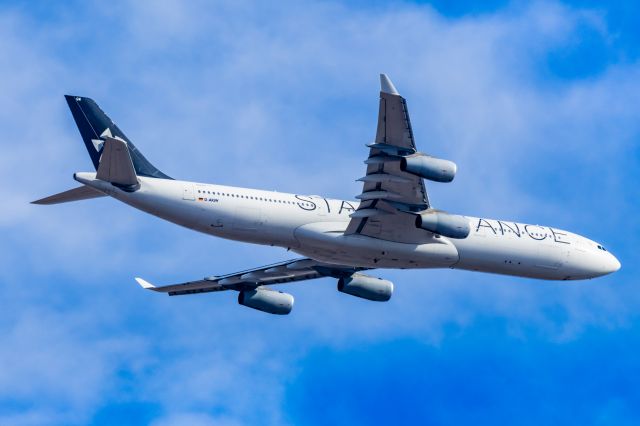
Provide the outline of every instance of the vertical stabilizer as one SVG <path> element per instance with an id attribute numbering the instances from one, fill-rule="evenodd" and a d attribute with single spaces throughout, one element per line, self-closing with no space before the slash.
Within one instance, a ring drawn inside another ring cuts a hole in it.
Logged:
<path id="1" fill-rule="evenodd" d="M 135 146 L 113 122 L 99 107 L 96 102 L 89 98 L 83 97 L 66 95 L 65 97 L 74 119 L 96 170 L 98 169 L 106 138 L 118 139 L 126 142 L 126 146 L 129 152 L 137 176 L 143 176 L 166 179 L 171 179 L 170 177 L 159 170 L 149 162 Z"/>

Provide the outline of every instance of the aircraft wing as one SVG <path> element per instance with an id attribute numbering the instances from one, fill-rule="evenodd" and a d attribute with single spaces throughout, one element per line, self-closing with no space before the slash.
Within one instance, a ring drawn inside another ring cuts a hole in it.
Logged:
<path id="1" fill-rule="evenodd" d="M 369 156 L 366 161 L 366 175 L 358 180 L 363 182 L 363 192 L 355 198 L 362 200 L 359 207 L 351 216 L 351 220 L 344 234 L 360 234 L 393 241 L 408 242 L 421 237 L 416 231 L 414 212 L 422 211 L 430 207 L 426 189 L 422 178 L 400 170 L 400 157 L 417 152 L 406 102 L 399 94 L 391 81 L 385 74 L 381 74 L 381 87 L 378 122 L 375 142 L 369 145 Z"/>
<path id="2" fill-rule="evenodd" d="M 328 276 L 337 278 L 350 275 L 366 268 L 353 268 L 340 265 L 325 264 L 308 258 L 300 258 L 219 276 L 206 277 L 199 280 L 157 287 L 141 278 L 135 278 L 139 285 L 146 289 L 166 293 L 171 296 L 231 290 L 238 291 L 252 289 L 262 286 L 314 279 Z"/>

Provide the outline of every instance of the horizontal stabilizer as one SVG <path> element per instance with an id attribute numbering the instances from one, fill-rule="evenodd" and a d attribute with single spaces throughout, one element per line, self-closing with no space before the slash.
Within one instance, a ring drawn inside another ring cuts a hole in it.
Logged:
<path id="1" fill-rule="evenodd" d="M 123 140 L 109 137 L 105 137 L 104 147 L 102 153 L 97 171 L 97 179 L 99 179 L 123 187 L 137 188 L 139 184 L 133 163 L 127 146 L 127 142 Z"/>
<path id="2" fill-rule="evenodd" d="M 53 195 L 47 197 L 42 199 L 31 202 L 31 204 L 46 205 L 50 205 L 96 198 L 107 196 L 105 194 L 97 190 L 87 186 L 82 186 L 77 188 L 76 188 Z"/>

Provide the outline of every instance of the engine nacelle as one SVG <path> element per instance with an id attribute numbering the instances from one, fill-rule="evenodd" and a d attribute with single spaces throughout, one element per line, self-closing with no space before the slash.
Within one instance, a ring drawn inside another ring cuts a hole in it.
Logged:
<path id="1" fill-rule="evenodd" d="M 248 290 L 240 291 L 238 298 L 238 303 L 245 306 L 268 313 L 279 315 L 285 315 L 290 313 L 293 307 L 294 299 L 292 295 L 278 291 L 262 289 L 256 289 L 254 290 Z"/>
<path id="2" fill-rule="evenodd" d="M 351 276 L 340 278 L 338 281 L 337 287 L 338 291 L 358 297 L 374 301 L 387 301 L 390 299 L 393 292 L 393 283 L 383 279 L 360 274 L 355 274 Z"/>
<path id="3" fill-rule="evenodd" d="M 457 239 L 464 239 L 470 234 L 470 227 L 469 220 L 462 216 L 449 214 L 444 212 L 432 211 L 426 211 L 416 217 L 416 227 L 427 230 L 444 236 Z"/>
<path id="4" fill-rule="evenodd" d="M 415 154 L 410 156 L 402 157 L 400 161 L 400 168 L 401 170 L 426 179 L 439 182 L 451 182 L 456 175 L 457 167 L 455 163 L 451 161 L 429 156 L 422 154 Z"/>

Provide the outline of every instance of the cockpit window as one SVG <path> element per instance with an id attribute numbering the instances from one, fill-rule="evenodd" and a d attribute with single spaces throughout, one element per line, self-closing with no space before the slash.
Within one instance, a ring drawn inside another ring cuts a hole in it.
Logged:
<path id="1" fill-rule="evenodd" d="M 607 251 L 603 246 L 599 245 L 597 245 L 597 248 L 601 250 L 606 252 Z"/>

